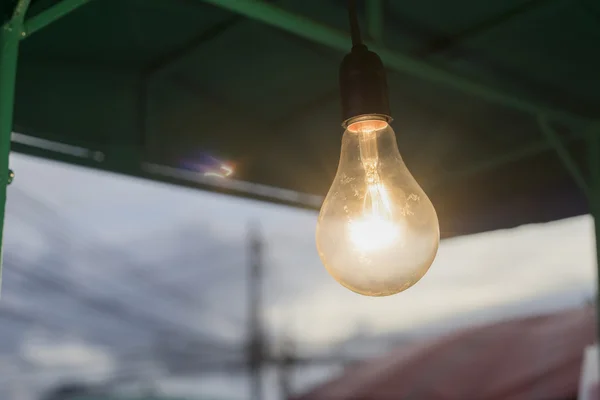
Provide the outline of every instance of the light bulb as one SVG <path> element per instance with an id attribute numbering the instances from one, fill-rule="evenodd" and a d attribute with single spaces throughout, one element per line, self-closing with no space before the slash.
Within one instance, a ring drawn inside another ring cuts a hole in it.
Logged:
<path id="1" fill-rule="evenodd" d="M 439 244 L 439 228 L 437 216 L 433 205 L 407 169 L 398 150 L 395 134 L 385 119 L 374 114 L 351 119 L 343 136 L 340 161 L 335 178 L 322 206 L 318 220 L 316 234 L 317 249 L 326 269 L 340 284 L 357 293 L 370 296 L 387 296 L 403 291 L 415 284 L 427 272 L 435 257 Z"/>

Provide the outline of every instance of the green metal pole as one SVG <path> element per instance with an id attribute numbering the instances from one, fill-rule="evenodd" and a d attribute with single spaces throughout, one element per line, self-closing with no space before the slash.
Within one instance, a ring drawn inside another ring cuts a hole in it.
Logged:
<path id="1" fill-rule="evenodd" d="M 596 301 L 596 314 L 597 340 L 600 344 L 600 123 L 597 123 L 589 130 L 587 139 L 589 151 L 590 183 L 590 191 L 589 200 L 591 213 L 594 219 L 596 251 L 597 272 Z"/>
<path id="2" fill-rule="evenodd" d="M 2 276 L 2 249 L 7 187 L 11 179 L 9 172 L 9 158 L 11 137 L 13 125 L 13 116 L 19 42 L 23 36 L 23 21 L 31 0 L 19 0 L 16 6 L 11 20 L 3 25 L 0 32 L 0 284 Z"/>

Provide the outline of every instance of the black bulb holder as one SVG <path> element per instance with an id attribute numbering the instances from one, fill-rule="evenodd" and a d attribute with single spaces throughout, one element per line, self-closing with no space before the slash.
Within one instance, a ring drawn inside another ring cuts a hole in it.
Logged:
<path id="1" fill-rule="evenodd" d="M 382 62 L 378 55 L 370 50 L 363 44 L 357 44 L 352 47 L 351 52 L 345 56 L 341 64 L 339 77 L 343 120 L 342 125 L 345 129 L 351 119 L 366 115 L 376 115 L 385 119 L 389 122 L 392 120 L 389 103 L 386 73 Z"/>

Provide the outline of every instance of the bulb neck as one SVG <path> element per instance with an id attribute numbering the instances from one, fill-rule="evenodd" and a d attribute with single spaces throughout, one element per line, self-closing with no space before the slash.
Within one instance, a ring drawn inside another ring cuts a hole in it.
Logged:
<path id="1" fill-rule="evenodd" d="M 352 120 L 358 117 L 373 115 L 382 117 L 388 122 L 392 121 L 389 103 L 386 73 L 380 58 L 376 53 L 369 51 L 364 44 L 354 45 L 349 54 L 345 56 L 341 64 L 339 77 L 342 111 L 342 126 L 346 129 Z"/>
<path id="2" fill-rule="evenodd" d="M 354 133 L 363 132 L 371 132 L 380 130 L 386 128 L 391 120 L 391 117 L 385 115 L 375 114 L 365 114 L 367 115 L 362 115 L 348 119 L 343 124 L 346 130 Z"/>

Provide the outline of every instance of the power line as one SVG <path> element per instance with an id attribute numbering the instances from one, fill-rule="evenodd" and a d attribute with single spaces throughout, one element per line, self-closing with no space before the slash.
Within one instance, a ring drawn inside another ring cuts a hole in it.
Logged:
<path id="1" fill-rule="evenodd" d="M 128 364 L 133 363 L 132 358 L 140 355 L 157 356 L 162 364 L 177 359 L 178 363 L 169 367 L 179 375 L 189 373 L 195 374 L 209 371 L 250 372 L 252 376 L 254 399 L 262 399 L 261 370 L 265 364 L 288 367 L 304 365 L 340 363 L 348 360 L 336 357 L 301 357 L 293 353 L 274 356 L 267 351 L 261 319 L 261 294 L 263 241 L 256 230 L 249 233 L 250 255 L 250 265 L 248 281 L 248 324 L 249 338 L 245 363 L 238 349 L 194 329 L 186 324 L 181 324 L 168 318 L 158 318 L 146 308 L 141 308 L 104 296 L 92 296 L 89 285 L 80 282 L 74 283 L 49 271 L 59 270 L 62 263 L 68 264 L 69 260 L 64 259 L 66 252 L 52 253 L 44 269 L 6 268 L 11 273 L 19 275 L 30 282 L 35 282 L 45 289 L 76 300 L 78 304 L 105 316 L 133 326 L 155 332 L 159 339 L 176 335 L 178 341 L 186 341 L 203 347 L 202 351 L 185 352 L 186 358 L 166 342 L 157 342 L 155 347 L 143 347 L 130 349 L 120 353 L 125 372 Z M 87 233 L 75 231 L 78 245 L 89 254 L 105 258 L 110 254 L 133 277 L 129 295 L 139 301 L 141 296 L 133 296 L 133 285 L 156 291 L 161 300 L 169 299 L 172 306 L 196 304 L 196 297 L 173 286 L 161 284 L 151 278 L 149 274 L 142 273 L 139 264 L 133 261 L 129 254 L 108 246 L 97 247 L 98 241 Z M 25 201 L 19 202 L 17 206 L 9 208 L 9 212 L 16 211 L 15 217 L 41 228 L 53 242 L 54 247 L 64 250 L 73 243 L 63 228 L 68 222 L 59 212 L 20 190 Z M 7 262 L 17 264 L 15 255 L 8 253 Z M 25 320 L 32 322 L 32 316 L 27 316 Z M 186 252 L 184 259 L 193 257 Z M 105 276 L 100 275 L 103 281 L 108 283 Z"/>
<path id="2" fill-rule="evenodd" d="M 108 248 L 104 247 L 104 251 L 98 251 L 98 239 L 90 237 L 83 232 L 77 232 L 76 236 L 82 244 L 88 254 L 92 254 L 96 253 L 101 257 L 106 257 L 106 254 L 115 253 L 120 263 L 131 267 L 123 270 L 131 273 L 133 271 L 135 275 L 131 282 L 136 283 L 143 281 L 146 285 L 156 289 L 164 289 L 164 285 L 157 284 L 156 281 L 152 281 L 144 274 L 139 273 L 140 268 L 136 263 L 132 262 L 130 255 L 113 247 Z M 68 223 L 64 217 L 54 209 L 30 195 L 23 190 L 19 190 L 21 196 L 30 203 L 31 209 L 37 210 L 37 214 L 41 217 L 34 221 L 37 226 L 42 221 L 49 221 L 54 223 L 50 225 L 50 233 L 48 237 L 58 239 L 62 239 L 62 244 L 71 242 L 70 238 L 66 237 L 64 230 L 57 230 L 57 225 L 64 225 Z M 174 290 L 169 290 L 169 296 L 160 296 L 161 300 L 174 298 L 179 301 L 179 305 L 183 303 L 188 305 L 193 303 L 202 308 L 204 312 L 225 322 L 231 322 L 223 319 L 223 314 L 217 315 L 206 307 L 206 299 L 202 299 L 200 303 L 196 303 L 197 299 L 180 291 Z M 31 210 L 24 213 L 28 217 L 32 215 Z M 23 206 L 24 202 L 20 199 L 19 205 Z M 91 247 L 89 243 L 95 243 Z M 232 321 L 235 323 L 241 321 Z M 201 256 L 199 258 L 205 258 Z"/>
<path id="3" fill-rule="evenodd" d="M 46 273 L 38 272 L 26 271 L 21 268 L 10 268 L 15 273 L 20 274 L 30 280 L 36 281 L 41 284 L 51 288 L 57 293 L 61 292 L 77 300 L 82 304 L 107 316 L 126 322 L 130 324 L 135 321 L 141 322 L 145 327 L 155 331 L 164 331 L 166 326 L 177 332 L 192 330 L 191 327 L 160 318 L 158 319 L 144 309 L 140 309 L 137 307 L 124 307 L 121 302 L 112 300 L 93 297 L 87 294 L 88 291 L 86 285 L 79 284 L 79 286 L 85 290 L 83 292 L 74 285 L 63 278 L 52 276 Z M 36 215 L 46 217 L 51 213 L 54 220 L 61 220 L 60 216 L 53 210 L 46 207 L 45 213 L 35 209 L 39 207 L 32 207 L 33 211 L 28 212 L 28 215 Z M 63 231 L 57 229 L 55 224 L 52 229 L 58 232 L 58 235 L 50 235 L 56 240 L 62 240 L 63 244 L 68 242 L 68 238 L 66 238 Z M 207 344 L 213 347 L 218 347 L 214 339 L 207 336 L 200 332 L 194 332 L 194 337 L 200 336 L 209 341 Z M 132 311 L 131 308 L 138 309 Z M 48 218 L 39 218 L 43 220 Z M 34 204 L 39 202 L 35 201 Z"/>

